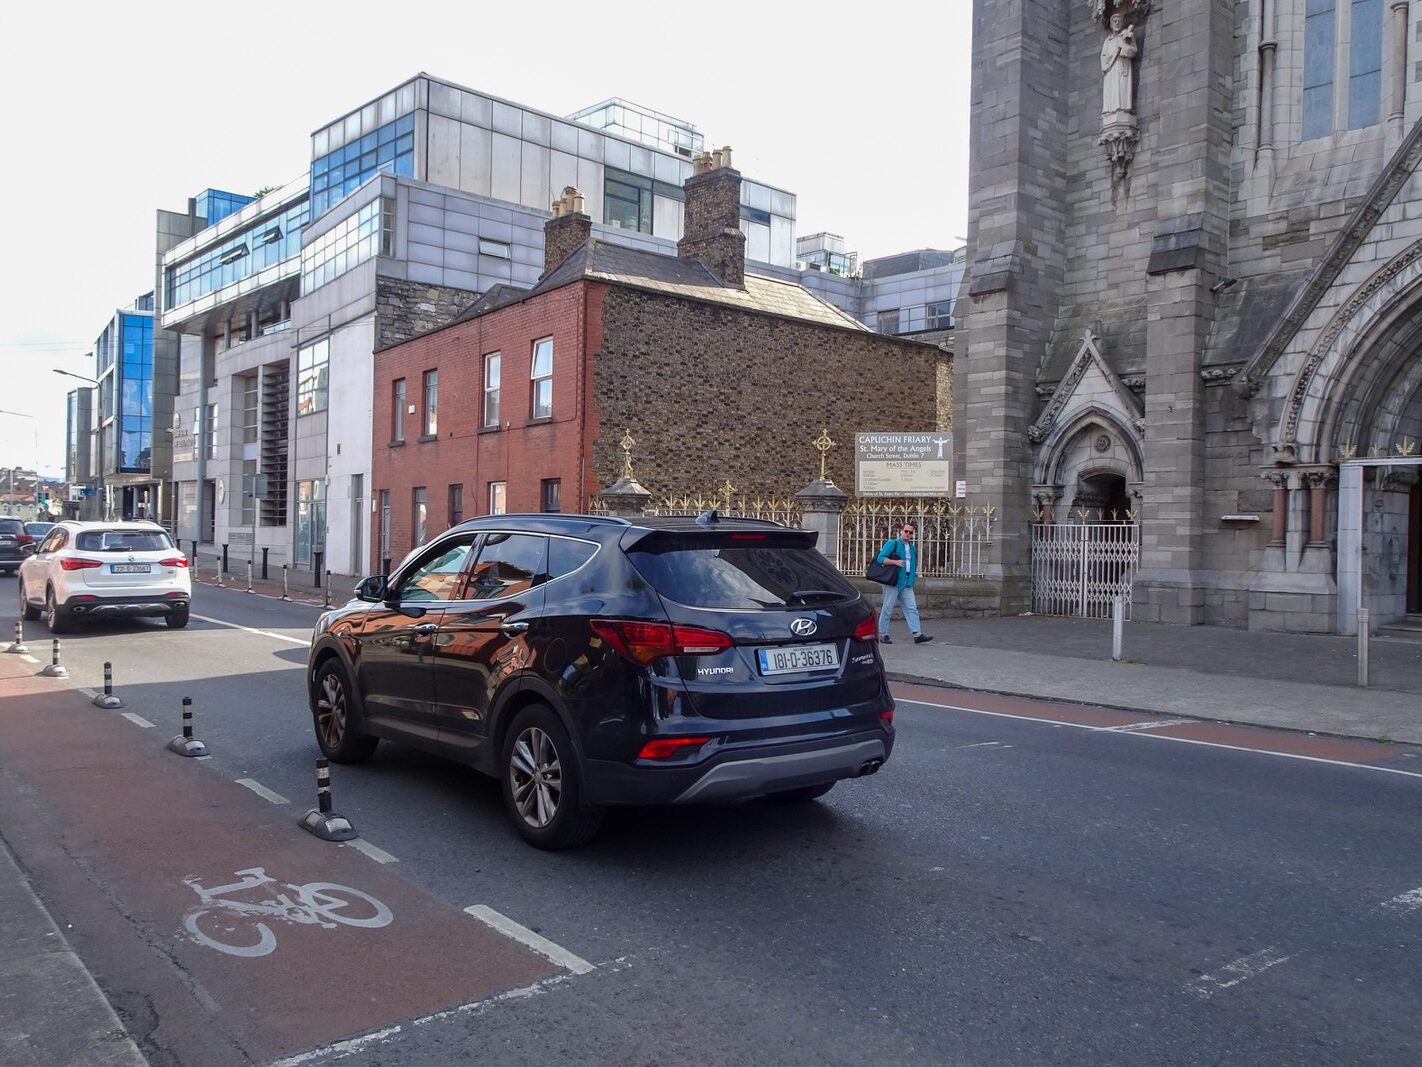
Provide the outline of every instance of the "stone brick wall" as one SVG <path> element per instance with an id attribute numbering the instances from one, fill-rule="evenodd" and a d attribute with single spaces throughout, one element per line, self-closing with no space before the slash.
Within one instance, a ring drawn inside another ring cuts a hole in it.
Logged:
<path id="1" fill-rule="evenodd" d="M 689 177 L 684 184 L 684 214 L 683 237 L 677 244 L 678 257 L 701 260 L 726 286 L 744 287 L 745 235 L 739 230 L 741 174 L 732 168 L 722 167 Z"/>
<path id="2" fill-rule="evenodd" d="M 796 492 L 819 475 L 818 455 L 809 443 L 826 427 L 838 446 L 829 453 L 827 473 L 843 490 L 854 491 L 853 444 L 855 432 L 928 430 L 940 426 L 939 369 L 944 353 L 935 346 L 757 314 L 618 287 L 608 287 L 603 304 L 603 344 L 594 361 L 591 393 L 598 417 L 591 465 L 599 485 L 609 485 L 621 471 L 621 455 L 616 446 L 626 428 L 635 439 L 634 466 L 637 479 L 654 493 L 711 491 L 728 479 L 740 492 L 785 494 Z"/>
<path id="3" fill-rule="evenodd" d="M 379 277 L 377 283 L 376 306 L 376 351 L 425 333 L 448 322 L 479 297 L 479 293 L 457 288 Z"/>
<path id="4" fill-rule="evenodd" d="M 586 214 L 580 212 L 555 216 L 546 223 L 544 229 L 544 273 L 550 272 L 562 263 L 591 236 L 592 226 L 591 218 Z"/>

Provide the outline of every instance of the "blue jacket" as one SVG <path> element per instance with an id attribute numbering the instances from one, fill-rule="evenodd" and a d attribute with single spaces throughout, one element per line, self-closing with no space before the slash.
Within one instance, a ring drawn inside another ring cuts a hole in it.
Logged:
<path id="1" fill-rule="evenodd" d="M 910 566 L 899 568 L 899 574 L 896 584 L 897 588 L 913 588 L 916 582 L 917 570 L 919 562 L 919 553 L 918 544 L 913 544 L 911 553 L 906 554 L 910 557 Z M 898 538 L 894 538 L 885 542 L 876 557 L 876 561 L 881 563 L 892 554 L 899 559 L 904 559 L 906 555 L 905 548 Z"/>

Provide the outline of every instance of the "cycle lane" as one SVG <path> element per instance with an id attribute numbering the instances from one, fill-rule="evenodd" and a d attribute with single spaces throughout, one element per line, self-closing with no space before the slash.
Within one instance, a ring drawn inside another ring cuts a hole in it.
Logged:
<path id="1" fill-rule="evenodd" d="M 169 1053 L 180 1062 L 269 1061 L 569 974 L 543 956 L 409 883 L 353 849 L 316 840 L 296 826 L 293 808 L 275 806 L 204 765 L 163 750 L 166 735 L 91 706 L 81 695 L 55 681 L 34 677 L 35 665 L 4 655 L 0 670 L 0 830 L 42 893 L 77 930 L 75 945 L 145 1051 Z M 212 946 L 217 942 L 243 948 L 264 941 L 255 921 L 265 922 L 275 943 L 266 955 L 235 955 Z M 391 915 L 386 925 L 352 926 L 331 919 L 373 917 L 376 909 L 357 894 L 376 899 Z M 260 916 L 204 900 L 190 882 L 219 897 L 266 909 Z M 206 906 L 198 925 L 207 943 L 185 927 L 185 918 Z M 241 873 L 259 868 L 276 882 L 256 885 L 256 876 Z M 357 892 L 312 888 L 311 883 L 331 883 Z"/>

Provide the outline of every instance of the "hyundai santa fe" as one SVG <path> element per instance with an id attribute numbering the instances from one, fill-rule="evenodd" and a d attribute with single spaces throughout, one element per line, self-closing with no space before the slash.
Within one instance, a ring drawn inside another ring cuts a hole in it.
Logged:
<path id="1" fill-rule="evenodd" d="M 626 519 L 563 515 L 490 516 L 462 523 L 413 553 L 390 574 L 362 580 L 354 601 L 319 618 L 309 655 L 309 700 L 319 747 L 333 761 L 352 762 L 370 758 L 381 738 L 406 742 L 458 760 L 501 779 L 505 807 L 517 831 L 534 846 L 562 849 L 591 839 L 609 805 L 686 803 L 763 795 L 792 802 L 820 798 L 840 780 L 876 772 L 892 752 L 894 707 L 879 653 L 874 611 L 815 546 L 816 534 L 756 520 L 718 519 L 713 511 L 699 517 Z"/>

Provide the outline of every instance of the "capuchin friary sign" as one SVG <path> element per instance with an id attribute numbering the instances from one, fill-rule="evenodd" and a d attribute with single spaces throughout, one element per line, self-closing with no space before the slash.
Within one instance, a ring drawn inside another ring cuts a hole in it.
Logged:
<path id="1" fill-rule="evenodd" d="M 855 436 L 856 492 L 862 496 L 952 496 L 954 492 L 952 473 L 952 436 L 948 433 L 931 432 L 927 433 L 860 433 Z"/>

